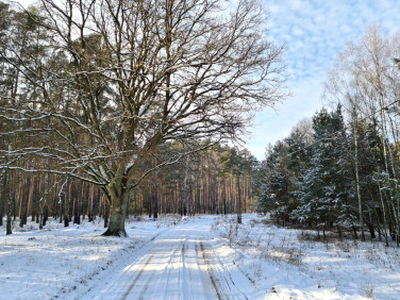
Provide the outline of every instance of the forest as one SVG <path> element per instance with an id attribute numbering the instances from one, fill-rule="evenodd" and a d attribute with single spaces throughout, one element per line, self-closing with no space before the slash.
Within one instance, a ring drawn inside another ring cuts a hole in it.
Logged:
<path id="1" fill-rule="evenodd" d="M 116 1 L 66 1 L 62 7 L 53 1 L 47 0 L 26 10 L 0 2 L 0 216 L 5 216 L 7 235 L 16 224 L 23 228 L 29 218 L 43 228 L 50 216 L 67 227 L 71 221 L 77 225 L 84 219 L 103 218 L 106 235 L 125 236 L 125 219 L 144 215 L 156 219 L 159 214 L 237 214 L 237 222 L 241 223 L 241 214 L 247 212 L 270 213 L 277 224 L 316 229 L 324 239 L 327 231 L 335 231 L 339 237 L 350 235 L 355 239 L 378 239 L 388 245 L 391 239 L 400 245 L 400 194 L 399 121 L 400 93 L 399 38 L 386 36 L 376 25 L 368 28 L 360 39 L 349 43 L 338 55 L 327 77 L 324 98 L 327 106 L 294 127 L 289 136 L 267 147 L 264 161 L 259 161 L 239 142 L 253 111 L 266 106 L 272 106 L 286 98 L 285 81 L 284 46 L 271 43 L 258 30 L 260 14 L 252 1 L 241 1 L 234 14 L 226 16 L 217 2 L 200 1 L 190 6 L 186 1 L 161 1 L 158 5 L 136 1 L 129 4 Z M 213 16 L 219 12 L 225 21 L 219 24 Z"/>
<path id="2" fill-rule="evenodd" d="M 65 1 L 62 5 L 55 1 L 45 0 L 26 9 L 5 3 L 0 3 L 0 163 L 1 189 L 0 216 L 6 215 L 6 231 L 10 234 L 15 220 L 23 227 L 29 215 L 43 229 L 49 217 L 54 217 L 67 226 L 72 222 L 79 224 L 82 218 L 102 217 L 107 228 L 105 235 L 126 236 L 125 221 L 128 217 L 146 214 L 156 219 L 159 214 L 175 213 L 185 215 L 204 213 L 224 214 L 236 212 L 241 222 L 241 212 L 253 210 L 252 173 L 256 161 L 249 152 L 233 145 L 238 144 L 254 111 L 282 100 L 286 96 L 284 66 L 282 60 L 283 46 L 272 43 L 261 29 L 264 13 L 257 1 L 241 1 L 234 7 L 220 1 L 137 1 L 129 2 L 109 0 L 95 1 Z"/>

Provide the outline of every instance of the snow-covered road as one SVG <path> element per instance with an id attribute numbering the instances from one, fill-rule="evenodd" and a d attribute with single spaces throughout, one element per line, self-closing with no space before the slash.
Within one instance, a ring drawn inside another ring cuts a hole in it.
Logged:
<path id="1" fill-rule="evenodd" d="M 183 222 L 157 234 L 147 242 L 143 244 L 133 257 L 131 263 L 118 273 L 111 277 L 104 288 L 93 287 L 91 292 L 85 295 L 85 299 L 247 299 L 245 289 L 252 285 L 246 277 L 230 270 L 224 263 L 224 257 L 220 257 L 214 249 L 214 241 L 206 233 L 210 231 L 211 222 Z"/>

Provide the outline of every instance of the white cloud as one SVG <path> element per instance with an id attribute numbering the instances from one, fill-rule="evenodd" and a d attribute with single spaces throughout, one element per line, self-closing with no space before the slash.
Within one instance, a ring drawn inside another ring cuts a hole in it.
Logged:
<path id="1" fill-rule="evenodd" d="M 294 96 L 283 105 L 277 113 L 270 109 L 266 109 L 256 115 L 254 126 L 251 130 L 253 134 L 248 140 L 247 146 L 259 159 L 263 158 L 264 150 L 268 143 L 272 143 L 287 136 L 294 125 L 304 117 L 311 117 L 315 111 L 322 106 L 321 95 L 323 90 L 322 83 L 328 71 L 334 60 L 336 53 L 342 49 L 348 41 L 357 39 L 369 24 L 374 23 L 379 25 L 391 35 L 400 29 L 400 15 L 398 11 L 398 0 L 359 0 L 355 1 L 339 0 L 331 1 L 309 0 L 265 0 L 265 7 L 271 11 L 268 28 L 273 39 L 280 43 L 286 40 L 287 44 L 286 60 L 291 77 L 288 84 Z"/>

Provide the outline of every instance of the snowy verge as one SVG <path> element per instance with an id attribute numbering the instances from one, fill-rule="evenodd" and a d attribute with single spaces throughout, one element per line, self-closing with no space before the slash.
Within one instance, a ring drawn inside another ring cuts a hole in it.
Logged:
<path id="1" fill-rule="evenodd" d="M 399 249 L 395 247 L 386 248 L 381 242 L 363 242 L 348 240 L 341 242 L 336 240 L 326 243 L 315 241 L 315 232 L 283 228 L 269 224 L 266 220 L 255 215 L 245 215 L 243 225 L 235 225 L 235 217 L 226 217 L 215 221 L 210 232 L 216 241 L 214 247 L 219 256 L 225 259 L 224 263 L 232 268 L 236 266 L 239 271 L 246 276 L 257 292 L 248 299 L 380 299 L 399 299 L 400 291 L 400 270 Z"/>

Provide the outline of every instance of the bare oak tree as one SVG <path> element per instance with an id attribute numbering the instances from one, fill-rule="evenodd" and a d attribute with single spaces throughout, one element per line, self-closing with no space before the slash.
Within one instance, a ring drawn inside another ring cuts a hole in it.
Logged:
<path id="1" fill-rule="evenodd" d="M 110 223 L 105 235 L 125 236 L 125 223 L 127 204 L 133 188 L 156 169 L 175 163 L 192 151 L 180 153 L 149 167 L 141 162 L 163 143 L 208 138 L 220 139 L 237 137 L 248 123 L 251 111 L 266 105 L 272 105 L 284 97 L 281 55 L 284 48 L 275 45 L 267 39 L 265 24 L 266 16 L 257 0 L 240 0 L 233 3 L 220 0 L 153 0 L 149 1 L 87 0 L 41 0 L 41 8 L 28 12 L 37 38 L 29 38 L 29 47 L 13 45 L 23 42 L 12 35 L 0 41 L 1 47 L 7 50 L 0 53 L 1 61 L 18 71 L 20 83 L 16 90 L 0 97 L 5 104 L 0 109 L 0 117 L 8 129 L 3 135 L 35 137 L 36 142 L 19 148 L 18 144 L 0 150 L 0 168 L 20 170 L 28 172 L 49 172 L 66 178 L 73 177 L 100 186 L 110 205 Z M 39 164 L 24 164 L 24 160 L 41 159 L 43 163 Z M 42 50 L 37 53 L 30 51 L 31 47 Z"/>

